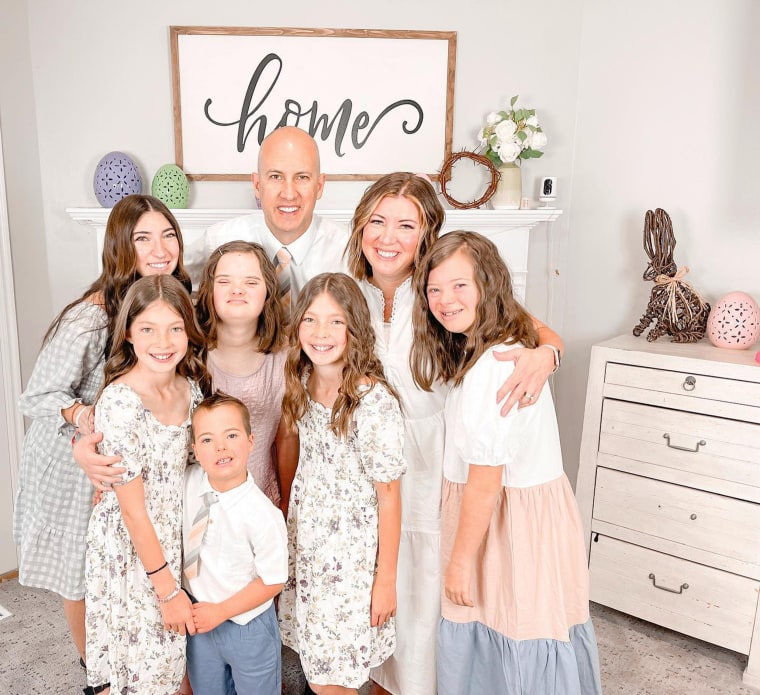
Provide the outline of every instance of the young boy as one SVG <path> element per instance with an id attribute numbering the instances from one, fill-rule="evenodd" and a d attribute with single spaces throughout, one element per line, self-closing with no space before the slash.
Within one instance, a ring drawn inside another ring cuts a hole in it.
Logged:
<path id="1" fill-rule="evenodd" d="M 247 459 L 254 444 L 247 407 L 236 398 L 218 392 L 198 405 L 192 417 L 193 449 L 200 465 L 189 465 L 185 476 L 183 537 L 185 557 L 183 583 L 194 602 L 193 616 L 197 633 L 189 639 L 187 646 L 188 675 L 194 692 L 203 695 L 227 695 L 234 692 L 259 695 L 281 695 L 281 641 L 273 601 L 287 579 L 287 534 L 282 514 L 256 486 L 246 468 Z"/>

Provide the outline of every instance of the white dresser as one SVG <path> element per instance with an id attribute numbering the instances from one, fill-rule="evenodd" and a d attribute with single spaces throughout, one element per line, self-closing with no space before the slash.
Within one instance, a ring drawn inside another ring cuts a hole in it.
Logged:
<path id="1" fill-rule="evenodd" d="M 623 336 L 592 347 L 577 487 L 577 495 L 588 543 L 592 601 L 750 656 L 743 682 L 760 688 L 760 622 L 757 610 L 760 585 L 760 366 L 754 360 L 755 351 L 718 350 L 707 343 L 676 345 L 663 338 L 653 344 L 632 336 Z"/>

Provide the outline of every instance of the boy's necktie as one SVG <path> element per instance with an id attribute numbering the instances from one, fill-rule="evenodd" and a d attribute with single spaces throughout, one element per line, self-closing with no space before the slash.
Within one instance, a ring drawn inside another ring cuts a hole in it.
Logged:
<path id="1" fill-rule="evenodd" d="M 210 509 L 211 505 L 219 501 L 215 492 L 208 491 L 203 496 L 203 503 L 196 515 L 191 529 L 185 549 L 184 558 L 184 574 L 188 580 L 197 577 L 199 572 L 200 554 L 201 547 L 205 536 L 209 521 Z"/>
<path id="2" fill-rule="evenodd" d="M 276 253 L 275 266 L 276 273 L 280 288 L 280 299 L 286 312 L 289 312 L 291 301 L 291 262 L 292 258 L 290 253 L 285 247 L 281 247 Z"/>

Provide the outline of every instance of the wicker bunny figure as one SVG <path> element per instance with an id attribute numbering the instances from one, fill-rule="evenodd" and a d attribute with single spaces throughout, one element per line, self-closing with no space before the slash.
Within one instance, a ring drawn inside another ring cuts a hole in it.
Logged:
<path id="1" fill-rule="evenodd" d="M 650 260 L 642 279 L 654 281 L 655 285 L 652 290 L 646 310 L 639 322 L 633 329 L 633 335 L 640 336 L 653 322 L 654 325 L 646 336 L 651 343 L 664 334 L 672 335 L 672 342 L 683 343 L 696 342 L 704 337 L 710 306 L 684 278 L 689 269 L 685 266 L 678 268 L 674 261 L 673 254 L 676 242 L 670 217 L 665 210 L 658 208 L 654 212 L 650 210 L 646 212 L 643 236 L 644 248 Z"/>

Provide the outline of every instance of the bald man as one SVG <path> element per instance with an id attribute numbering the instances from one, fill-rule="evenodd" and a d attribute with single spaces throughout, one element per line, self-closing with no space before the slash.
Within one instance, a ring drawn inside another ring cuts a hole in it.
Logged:
<path id="1" fill-rule="evenodd" d="M 284 248 L 290 255 L 291 290 L 294 298 L 309 279 L 323 272 L 348 272 L 343 256 L 349 234 L 346 228 L 314 214 L 315 203 L 322 195 L 326 176 L 320 172 L 320 159 L 316 142 L 307 132 L 292 126 L 286 126 L 276 130 L 264 139 L 259 152 L 258 171 L 252 174 L 254 192 L 260 201 L 264 216 L 263 225 L 258 215 L 247 215 L 213 225 L 206 231 L 206 255 L 224 243 L 235 239 L 259 243 L 277 266 L 277 252 Z"/>

